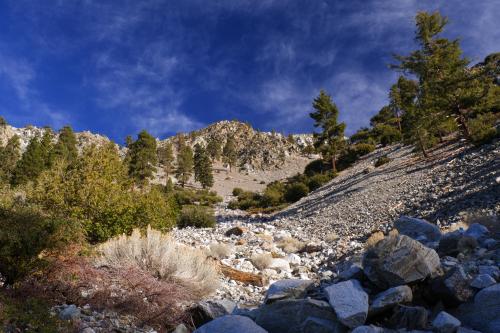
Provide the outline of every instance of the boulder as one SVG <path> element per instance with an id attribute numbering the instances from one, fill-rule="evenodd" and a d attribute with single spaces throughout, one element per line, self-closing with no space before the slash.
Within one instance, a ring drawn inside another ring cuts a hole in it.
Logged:
<path id="1" fill-rule="evenodd" d="M 291 333 L 302 333 L 302 329 L 309 317 L 314 317 L 334 323 L 338 321 L 333 310 L 327 302 L 311 299 L 302 299 L 298 300 L 286 299 L 262 305 L 259 309 L 255 322 L 270 333 L 280 333 L 284 332 Z"/>
<path id="2" fill-rule="evenodd" d="M 80 317 L 81 313 L 80 309 L 73 304 L 67 306 L 62 309 L 59 314 L 59 318 L 62 320 L 73 320 L 79 317 Z"/>
<path id="3" fill-rule="evenodd" d="M 481 333 L 481 332 L 468 328 L 463 327 L 459 327 L 456 332 L 457 333 Z"/>
<path id="4" fill-rule="evenodd" d="M 229 300 L 223 300 L 214 300 L 202 301 L 197 304 L 190 311 L 192 319 L 196 327 L 198 327 L 218 317 L 231 314 L 236 307 L 235 303 Z"/>
<path id="5" fill-rule="evenodd" d="M 497 282 L 490 275 L 486 274 L 479 274 L 474 278 L 470 284 L 470 286 L 479 289 L 483 289 L 495 284 Z"/>
<path id="6" fill-rule="evenodd" d="M 185 325 L 181 323 L 181 324 L 178 325 L 172 333 L 190 333 L 190 331 Z"/>
<path id="7" fill-rule="evenodd" d="M 339 322 L 327 320 L 315 317 L 308 317 L 301 327 L 300 330 L 301 333 L 333 333 L 337 332 L 339 333 L 343 332 L 347 332 L 347 329 L 342 326 Z"/>
<path id="8" fill-rule="evenodd" d="M 435 295 L 436 295 L 448 306 L 457 306 L 461 303 L 466 302 L 474 296 L 475 290 L 470 285 L 470 278 L 465 272 L 462 266 L 456 266 L 449 271 L 446 275 L 436 279 L 432 282 L 431 288 Z"/>
<path id="9" fill-rule="evenodd" d="M 500 332 L 500 283 L 495 284 L 495 285 L 485 288 L 478 292 L 474 298 L 474 302 L 472 303 L 463 304 L 459 309 L 458 316 L 461 321 L 467 326 L 485 333 L 496 333 Z"/>
<path id="10" fill-rule="evenodd" d="M 304 298 L 306 294 L 308 289 L 313 285 L 313 280 L 287 279 L 285 280 L 281 280 L 274 283 L 270 286 L 266 294 L 264 302 L 269 303 L 279 300 L 284 299 L 293 299 Z"/>
<path id="11" fill-rule="evenodd" d="M 364 273 L 372 282 L 381 288 L 389 288 L 394 286 L 403 285 L 438 275 L 440 271 L 440 259 L 438 255 L 434 250 L 427 247 L 407 236 L 401 235 L 396 236 L 389 236 L 380 241 L 365 253 L 363 260 Z"/>
<path id="12" fill-rule="evenodd" d="M 360 280 L 363 276 L 363 269 L 359 263 L 353 263 L 348 268 L 344 270 L 339 274 L 339 278 L 342 280 L 346 280 L 355 279 Z"/>
<path id="13" fill-rule="evenodd" d="M 439 333 L 454 333 L 461 324 L 459 320 L 448 313 L 444 311 L 441 311 L 432 322 L 432 325 L 435 331 Z"/>
<path id="14" fill-rule="evenodd" d="M 390 323 L 394 328 L 399 329 L 416 330 L 425 329 L 427 324 L 428 316 L 428 312 L 424 307 L 416 306 L 417 307 L 399 305 L 393 315 L 390 319 Z"/>
<path id="15" fill-rule="evenodd" d="M 274 269 L 280 271 L 291 271 L 290 265 L 288 261 L 284 259 L 280 258 L 275 258 L 271 260 L 271 262 L 268 267 L 270 269 Z"/>
<path id="16" fill-rule="evenodd" d="M 469 226 L 469 228 L 465 231 L 465 235 L 474 238 L 479 241 L 479 240 L 483 239 L 487 236 L 489 232 L 488 228 L 481 224 L 477 223 L 474 223 Z"/>
<path id="17" fill-rule="evenodd" d="M 478 269 L 479 274 L 487 274 L 497 280 L 500 279 L 500 270 L 497 266 L 487 265 L 480 265 L 478 268 Z"/>
<path id="18" fill-rule="evenodd" d="M 398 286 L 389 289 L 376 295 L 369 308 L 370 315 L 374 315 L 385 311 L 392 308 L 396 305 L 403 303 L 411 302 L 413 298 L 412 290 L 407 286 Z"/>
<path id="19" fill-rule="evenodd" d="M 423 243 L 439 241 L 441 237 L 441 233 L 439 229 L 436 225 L 432 224 L 425 220 L 406 216 L 401 216 L 398 220 L 394 222 L 394 226 L 400 234 L 408 236 Z"/>
<path id="20" fill-rule="evenodd" d="M 233 235 L 237 236 L 241 236 L 242 235 L 248 231 L 248 228 L 240 226 L 236 226 L 234 227 L 229 229 L 225 232 L 225 236 L 229 237 Z"/>
<path id="21" fill-rule="evenodd" d="M 284 258 L 290 263 L 288 264 L 295 265 L 300 265 L 302 260 L 300 256 L 294 253 L 290 253 Z"/>
<path id="22" fill-rule="evenodd" d="M 352 331 L 351 333 L 396 333 L 396 331 L 390 329 L 379 327 L 372 325 L 368 326 L 359 326 L 353 330 Z"/>
<path id="23" fill-rule="evenodd" d="M 437 252 L 442 256 L 456 256 L 459 252 L 459 240 L 463 237 L 463 233 L 459 230 L 444 234 L 440 240 L 438 245 Z"/>
<path id="24" fill-rule="evenodd" d="M 360 284 L 357 280 L 350 280 L 342 282 L 330 286 L 324 289 L 325 292 L 330 304 L 334 310 L 341 323 L 351 328 L 363 325 L 367 317 L 368 311 L 368 295 L 362 288 Z"/>
<path id="25" fill-rule="evenodd" d="M 193 333 L 267 333 L 267 331 L 261 327 L 257 325 L 254 321 L 247 317 L 236 315 L 227 315 L 217 318 L 202 326 L 195 330 Z"/>

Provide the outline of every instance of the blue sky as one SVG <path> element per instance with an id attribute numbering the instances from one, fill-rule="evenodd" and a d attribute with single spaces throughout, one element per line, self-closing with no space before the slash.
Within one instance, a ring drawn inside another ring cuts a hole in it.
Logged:
<path id="1" fill-rule="evenodd" d="M 67 0 L 9 0 L 0 2 L 0 114 L 15 126 L 33 125 L 59 127 L 69 123 L 76 129 L 102 133 L 119 142 L 128 134 L 134 134 L 143 128 L 160 137 L 199 128 L 221 119 L 237 119 L 250 122 L 255 128 L 285 132 L 311 132 L 313 128 L 309 115 L 312 100 L 322 88 L 330 92 L 341 111 L 341 119 L 347 122 L 349 134 L 368 123 L 370 117 L 387 102 L 387 91 L 398 75 L 388 69 L 392 53 L 406 53 L 413 48 L 414 16 L 418 10 L 439 10 L 451 20 L 445 36 L 461 38 L 465 54 L 477 63 L 488 54 L 500 50 L 500 30 L 497 23 L 500 6 L 499 0 L 434 0 L 339 0 L 335 1 L 303 0 L 145 0 L 141 1 Z"/>

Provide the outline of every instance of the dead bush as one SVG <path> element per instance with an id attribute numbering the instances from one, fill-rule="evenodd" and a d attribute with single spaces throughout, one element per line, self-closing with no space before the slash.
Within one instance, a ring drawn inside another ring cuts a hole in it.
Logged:
<path id="1" fill-rule="evenodd" d="M 121 235 L 102 244 L 97 248 L 100 255 L 96 260 L 97 265 L 113 267 L 117 269 L 127 266 L 136 266 L 163 280 L 176 281 L 188 287 L 201 296 L 208 295 L 217 288 L 219 280 L 216 268 L 201 250 L 195 249 L 175 242 L 168 236 L 148 227 L 145 236 L 141 235 L 140 230 L 134 230 L 131 236 Z"/>
<path id="2" fill-rule="evenodd" d="M 227 244 L 221 243 L 213 243 L 209 245 L 209 255 L 215 258 L 220 259 L 226 258 L 230 256 L 232 254 L 233 250 L 231 246 Z"/>
<path id="3" fill-rule="evenodd" d="M 365 244 L 365 248 L 370 248 L 374 246 L 385 237 L 383 232 L 379 231 L 375 231 L 370 235 Z"/>
<path id="4" fill-rule="evenodd" d="M 254 266 L 260 270 L 266 269 L 270 266 L 273 259 L 272 255 L 268 253 L 263 253 L 261 254 L 255 254 L 251 257 L 251 261 Z"/>
<path id="5" fill-rule="evenodd" d="M 278 248 L 282 249 L 284 252 L 289 253 L 294 253 L 298 252 L 302 249 L 303 249 L 305 245 L 306 244 L 294 238 L 290 237 L 285 237 L 277 244 Z"/>

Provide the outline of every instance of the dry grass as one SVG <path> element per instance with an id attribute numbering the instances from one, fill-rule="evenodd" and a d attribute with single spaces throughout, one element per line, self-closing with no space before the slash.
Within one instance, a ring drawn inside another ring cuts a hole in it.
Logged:
<path id="1" fill-rule="evenodd" d="M 373 247 L 374 246 L 385 237 L 383 232 L 379 231 L 374 231 L 369 237 L 365 243 L 365 248 L 368 249 Z M 397 235 L 397 230 L 395 234 L 391 231 L 394 235 Z"/>
<path id="2" fill-rule="evenodd" d="M 118 269 L 125 266 L 138 267 L 163 280 L 171 280 L 182 283 L 200 295 L 208 295 L 217 288 L 219 280 L 216 268 L 212 262 L 200 251 L 175 242 L 168 236 L 148 227 L 146 233 L 143 237 L 139 230 L 134 230 L 131 236 L 122 235 L 101 244 L 98 248 L 100 255 L 95 262 L 99 265 Z"/>
<path id="3" fill-rule="evenodd" d="M 209 255 L 215 258 L 220 259 L 226 258 L 230 256 L 233 252 L 233 248 L 230 245 L 222 243 L 213 243 L 209 245 Z"/>
<path id="4" fill-rule="evenodd" d="M 298 252 L 305 247 L 305 243 L 291 237 L 287 237 L 285 238 L 284 238 L 277 244 L 278 248 L 282 249 L 284 252 L 289 253 L 294 253 Z"/>
<path id="5" fill-rule="evenodd" d="M 336 241 L 340 238 L 337 233 L 333 232 L 332 232 L 327 235 L 326 236 L 324 240 L 327 242 L 328 242 L 332 243 Z"/>
<path id="6" fill-rule="evenodd" d="M 251 261 L 254 266 L 260 270 L 261 270 L 265 269 L 269 267 L 273 259 L 272 255 L 268 253 L 264 253 L 260 254 L 255 254 L 251 257 Z"/>

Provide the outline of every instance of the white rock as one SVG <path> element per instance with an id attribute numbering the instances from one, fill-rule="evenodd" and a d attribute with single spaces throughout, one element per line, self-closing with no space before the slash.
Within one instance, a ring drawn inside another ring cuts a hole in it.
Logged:
<path id="1" fill-rule="evenodd" d="M 294 253 L 291 253 L 287 255 L 285 259 L 291 264 L 294 265 L 300 265 L 302 260 L 301 260 L 300 256 Z"/>

